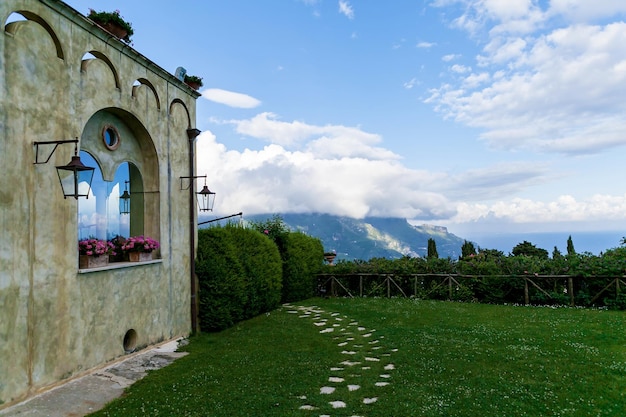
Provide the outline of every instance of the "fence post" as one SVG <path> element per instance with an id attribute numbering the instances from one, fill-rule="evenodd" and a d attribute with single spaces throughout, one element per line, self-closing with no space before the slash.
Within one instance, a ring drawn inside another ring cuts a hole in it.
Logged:
<path id="1" fill-rule="evenodd" d="M 570 295 L 570 305 L 572 308 L 575 304 L 575 299 L 573 283 L 573 279 L 572 277 L 568 277 L 568 291 Z"/>
<path id="2" fill-rule="evenodd" d="M 448 280 L 449 292 L 449 299 L 451 302 L 452 298 L 452 277 L 450 276 L 448 276 Z"/>
<path id="3" fill-rule="evenodd" d="M 390 298 L 390 280 L 389 275 L 386 275 L 387 285 L 387 298 Z"/>
<path id="4" fill-rule="evenodd" d="M 359 296 L 362 297 L 363 297 L 363 276 L 361 275 L 359 275 Z"/>
<path id="5" fill-rule="evenodd" d="M 526 278 L 524 278 L 525 285 L 524 289 L 525 305 L 526 305 L 530 304 L 529 299 L 529 294 L 528 279 Z"/>

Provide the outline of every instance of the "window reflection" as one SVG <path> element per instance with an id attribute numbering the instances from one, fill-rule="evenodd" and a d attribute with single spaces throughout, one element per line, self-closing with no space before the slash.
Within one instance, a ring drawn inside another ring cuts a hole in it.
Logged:
<path id="1" fill-rule="evenodd" d="M 109 240 L 117 236 L 130 237 L 131 215 L 120 213 L 120 196 L 124 193 L 126 183 L 130 184 L 130 169 L 128 161 L 120 164 L 112 181 L 104 181 L 100 167 L 94 158 L 88 152 L 80 151 L 80 157 L 84 164 L 95 167 L 89 198 L 79 200 L 78 209 L 79 239 L 92 237 Z M 81 187 L 87 187 L 86 183 Z"/>

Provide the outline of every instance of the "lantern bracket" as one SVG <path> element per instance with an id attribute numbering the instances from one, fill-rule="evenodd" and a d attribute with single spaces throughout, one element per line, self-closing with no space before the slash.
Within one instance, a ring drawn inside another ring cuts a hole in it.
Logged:
<path id="1" fill-rule="evenodd" d="M 54 153 L 59 145 L 69 143 L 75 143 L 75 155 L 77 152 L 78 138 L 73 140 L 48 141 L 35 141 L 34 144 L 36 152 L 34 164 L 44 164 L 48 163 Z M 48 155 L 45 161 L 39 159 L 39 145 L 55 145 L 52 150 Z"/>
<path id="2" fill-rule="evenodd" d="M 203 175 L 205 176 L 181 176 L 180 179 L 180 190 L 186 190 L 190 189 L 193 180 L 200 178 L 204 178 L 206 181 L 207 175 Z M 184 185 L 184 181 L 182 181 L 186 179 L 190 181 L 188 183 L 185 187 Z"/>
<path id="3" fill-rule="evenodd" d="M 60 144 L 71 143 L 75 143 L 74 155 L 71 160 L 67 165 L 56 166 L 57 172 L 64 197 L 64 199 L 68 197 L 73 197 L 76 199 L 83 197 L 88 198 L 95 168 L 86 166 L 82 162 L 78 154 L 78 137 L 74 140 L 47 141 L 33 142 L 36 149 L 35 161 L 34 164 L 47 164 Z M 39 159 L 39 145 L 55 145 L 44 161 Z M 79 184 L 86 182 L 88 186 L 87 191 L 79 190 Z"/>

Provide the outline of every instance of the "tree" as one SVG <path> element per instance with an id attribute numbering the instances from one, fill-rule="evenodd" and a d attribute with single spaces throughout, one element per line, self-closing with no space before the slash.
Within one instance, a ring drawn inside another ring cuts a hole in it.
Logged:
<path id="1" fill-rule="evenodd" d="M 570 255 L 575 255 L 576 253 L 571 235 L 568 237 L 567 244 L 567 254 Z"/>
<path id="2" fill-rule="evenodd" d="M 433 238 L 429 238 L 428 240 L 427 253 L 427 258 L 432 258 L 437 259 L 438 257 L 437 249 L 435 240 Z"/>
<path id="3" fill-rule="evenodd" d="M 285 249 L 285 242 L 290 231 L 289 226 L 285 223 L 280 215 L 274 214 L 272 218 L 262 222 L 250 222 L 251 227 L 269 237 L 277 245 L 282 256 Z"/>
<path id="4" fill-rule="evenodd" d="M 526 256 L 535 257 L 543 259 L 548 259 L 548 251 L 542 248 L 538 248 L 533 244 L 527 241 L 522 241 L 524 242 L 520 243 L 513 248 L 512 253 L 515 256 Z"/>
<path id="5" fill-rule="evenodd" d="M 557 246 L 554 246 L 554 248 L 552 254 L 552 258 L 553 260 L 557 260 L 562 258 L 562 255 L 560 251 Z"/>
<path id="6" fill-rule="evenodd" d="M 472 242 L 465 240 L 463 244 L 461 249 L 462 253 L 462 258 L 466 258 L 471 256 L 472 255 L 476 255 L 476 250 L 474 245 Z"/>

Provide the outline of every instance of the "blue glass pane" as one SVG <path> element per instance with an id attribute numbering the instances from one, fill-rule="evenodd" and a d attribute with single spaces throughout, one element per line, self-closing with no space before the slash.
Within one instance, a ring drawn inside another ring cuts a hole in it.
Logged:
<path id="1" fill-rule="evenodd" d="M 78 229 L 79 239 L 94 237 L 101 239 L 110 239 L 118 235 L 128 237 L 130 228 L 130 215 L 121 215 L 119 207 L 119 197 L 123 193 L 125 181 L 129 181 L 129 166 L 127 162 L 120 164 L 112 181 L 104 181 L 100 167 L 94 158 L 88 152 L 80 151 L 80 157 L 85 165 L 95 167 L 90 194 L 87 199 L 79 199 L 78 206 Z"/>

